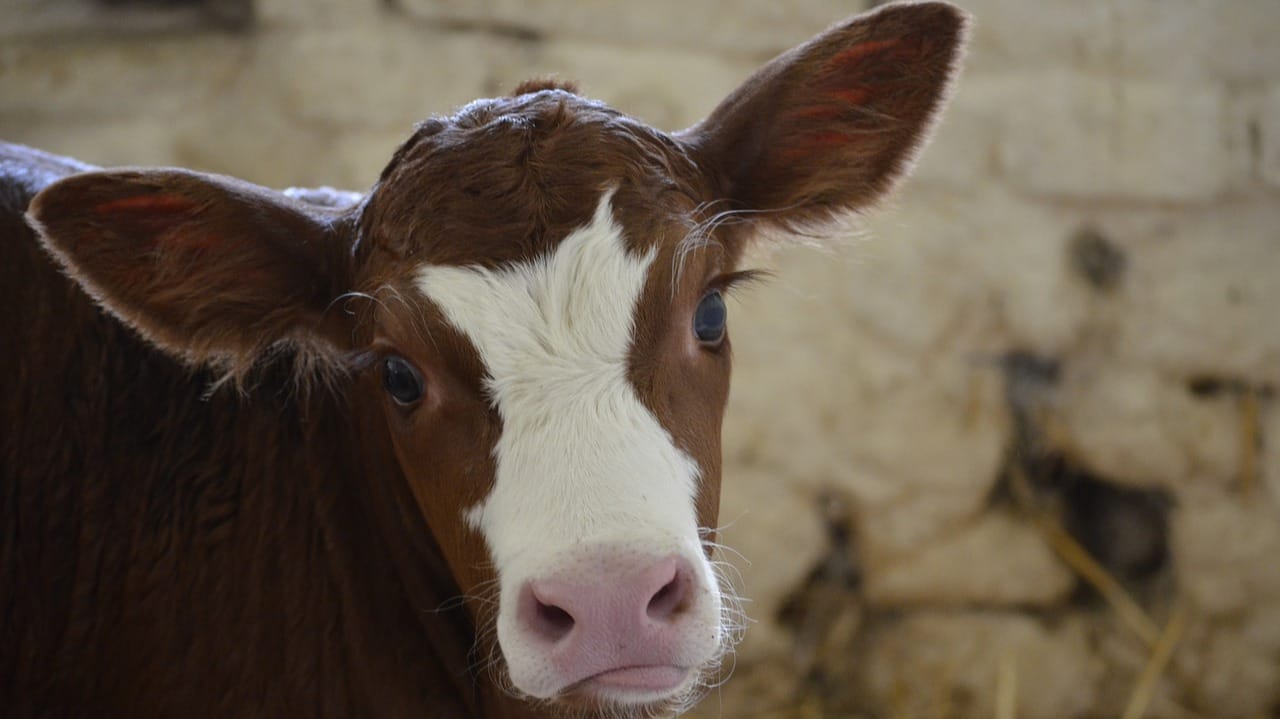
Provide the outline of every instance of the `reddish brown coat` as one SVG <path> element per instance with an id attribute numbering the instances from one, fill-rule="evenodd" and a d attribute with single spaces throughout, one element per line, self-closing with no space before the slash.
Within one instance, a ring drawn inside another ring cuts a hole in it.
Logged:
<path id="1" fill-rule="evenodd" d="M 763 228 L 808 229 L 881 197 L 907 170 L 946 95 L 963 37 L 963 14 L 940 2 L 889 6 L 841 25 L 767 65 L 695 129 L 669 136 L 560 87 L 532 83 L 508 98 L 475 102 L 451 118 L 427 120 L 397 152 L 365 202 L 345 209 L 313 205 L 240 181 L 177 170 L 102 171 L 23 147 L 0 144 L 0 707 L 11 717 L 247 717 L 251 716 L 526 717 L 542 710 L 504 694 L 483 670 L 491 645 L 476 638 L 493 611 L 479 593 L 495 576 L 483 543 L 460 515 L 485 497 L 494 476 L 492 450 L 503 427 L 484 394 L 484 358 L 411 284 L 421 264 L 498 266 L 544 254 L 589 219 L 602 192 L 614 189 L 613 212 L 635 249 L 657 250 L 637 315 L 627 375 L 639 398 L 700 470 L 696 513 L 700 527 L 715 527 L 719 488 L 719 428 L 728 385 L 728 350 L 681 359 L 690 315 L 707 288 L 730 280 L 747 239 Z M 387 404 L 368 359 L 394 350 L 419 366 L 432 385 L 431 404 L 412 416 Z M 705 230 L 705 248 L 684 254 L 692 227 Z M 733 209 L 735 222 L 711 222 L 720 209 Z"/>

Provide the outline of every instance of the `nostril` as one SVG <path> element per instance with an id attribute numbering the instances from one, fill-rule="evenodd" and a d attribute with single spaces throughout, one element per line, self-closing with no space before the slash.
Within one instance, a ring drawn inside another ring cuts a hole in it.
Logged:
<path id="1" fill-rule="evenodd" d="M 553 641 L 557 641 L 571 631 L 575 622 L 572 616 L 562 608 L 537 601 L 536 614 L 541 634 Z"/>
<path id="2" fill-rule="evenodd" d="M 529 585 L 524 598 L 524 610 L 525 622 L 529 630 L 543 641 L 554 644 L 565 638 L 574 629 L 575 619 L 570 612 L 553 600 L 538 591 L 536 587 Z"/>
<path id="3" fill-rule="evenodd" d="M 675 636 L 684 620 L 694 612 L 701 596 L 698 577 L 689 561 L 677 555 L 654 560 L 646 557 L 612 562 L 610 566 L 589 566 L 584 570 L 577 567 L 524 583 L 517 601 L 516 621 L 522 640 L 541 651 L 552 652 L 567 656 L 591 646 L 625 646 L 642 647 L 669 641 L 661 637 Z"/>
<path id="4" fill-rule="evenodd" d="M 649 618 L 659 621 L 667 620 L 681 613 L 687 607 L 690 581 L 688 572 L 682 564 L 673 563 L 672 575 L 649 600 L 646 611 Z"/>

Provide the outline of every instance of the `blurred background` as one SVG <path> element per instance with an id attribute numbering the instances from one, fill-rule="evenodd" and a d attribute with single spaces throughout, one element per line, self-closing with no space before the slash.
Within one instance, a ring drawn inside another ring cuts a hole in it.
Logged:
<path id="1" fill-rule="evenodd" d="M 737 367 L 727 426 L 722 529 L 753 617 L 732 677 L 693 713 L 710 717 L 1280 717 L 1280 0 L 960 0 L 977 22 L 964 75 L 937 137 L 895 202 L 870 214 L 849 241 L 827 249 L 787 248 L 759 260 L 778 275 L 731 308 Z M 583 91 L 666 130 L 692 125 L 765 59 L 876 3 L 864 0 L 486 0 L 0 0 L 0 137 L 102 165 L 167 164 L 231 174 L 265 185 L 368 187 L 415 122 L 546 73 L 580 81 Z"/>

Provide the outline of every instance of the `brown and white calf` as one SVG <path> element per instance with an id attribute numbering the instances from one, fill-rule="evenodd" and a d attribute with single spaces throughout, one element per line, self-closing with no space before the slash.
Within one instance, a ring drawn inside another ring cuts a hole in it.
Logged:
<path id="1" fill-rule="evenodd" d="M 420 124 L 367 195 L 269 190 L 236 180 L 175 169 L 100 170 L 17 146 L 0 146 L 0 701 L 8 717 L 535 716 L 570 710 L 640 716 L 673 712 L 693 698 L 731 644 L 730 603 L 710 561 L 721 481 L 720 431 L 731 366 L 723 295 L 748 274 L 738 266 L 745 244 L 773 229 L 812 231 L 883 196 L 908 170 L 947 95 L 963 40 L 965 17 L 949 4 L 928 2 L 886 6 L 852 19 L 766 65 L 694 129 L 667 135 L 557 84 L 537 83 Z"/>

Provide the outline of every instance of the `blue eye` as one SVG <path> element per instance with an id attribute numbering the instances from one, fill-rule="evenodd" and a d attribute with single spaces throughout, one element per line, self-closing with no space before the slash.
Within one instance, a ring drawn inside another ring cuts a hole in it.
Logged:
<path id="1" fill-rule="evenodd" d="M 720 290 L 714 290 L 703 297 L 694 314 L 693 325 L 694 333 L 698 340 L 705 345 L 717 345 L 723 340 L 726 330 L 727 308 Z"/>

